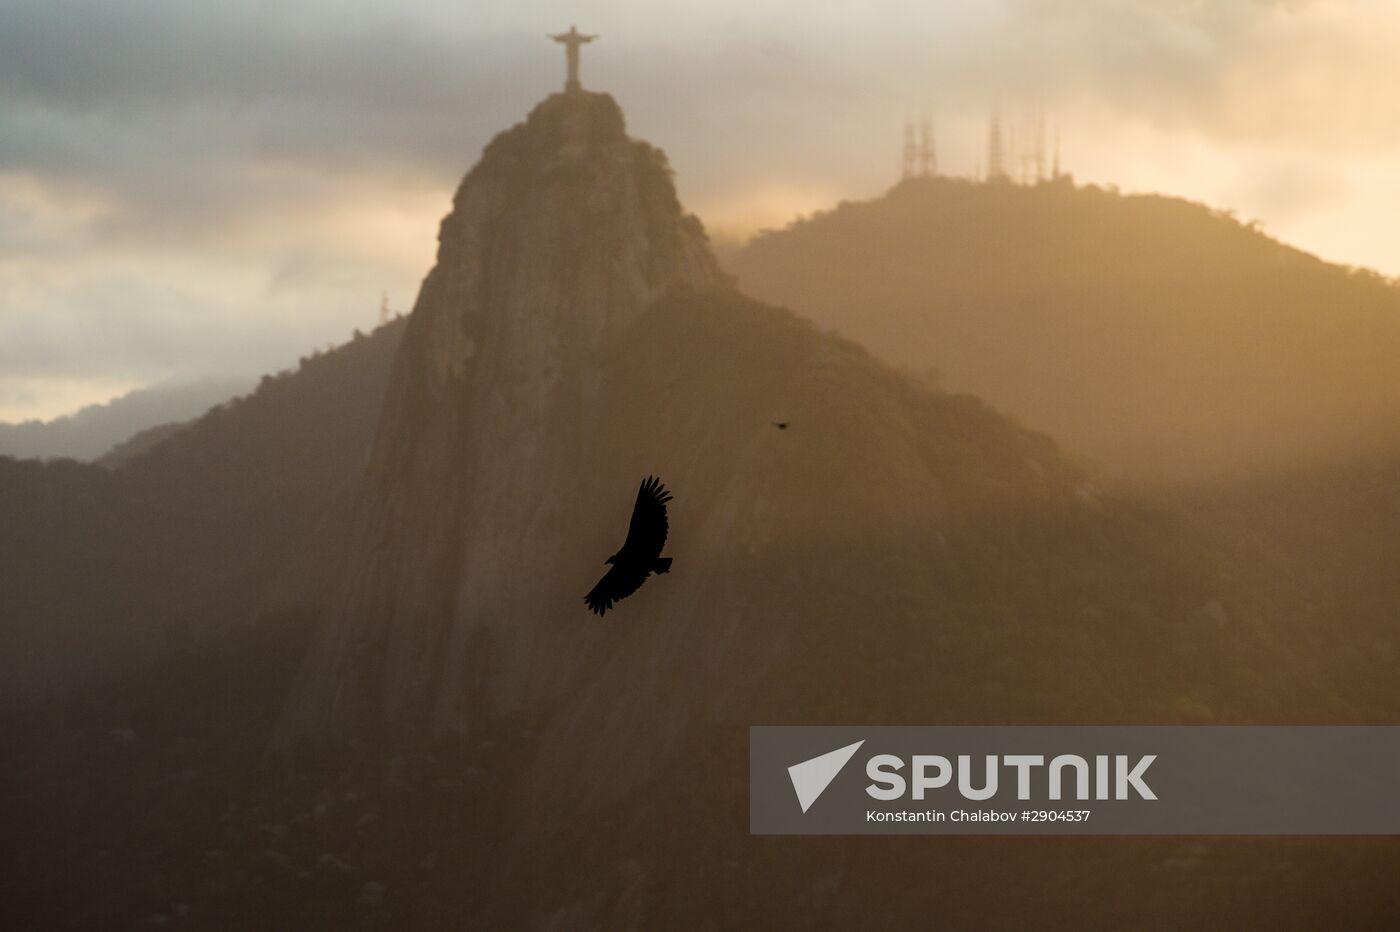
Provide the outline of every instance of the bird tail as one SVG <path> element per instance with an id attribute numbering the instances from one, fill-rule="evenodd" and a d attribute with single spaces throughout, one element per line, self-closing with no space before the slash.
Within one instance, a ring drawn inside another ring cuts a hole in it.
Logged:
<path id="1" fill-rule="evenodd" d="M 672 562 L 672 558 L 658 558 L 654 561 L 653 570 L 656 574 L 663 574 L 669 572 Z"/>

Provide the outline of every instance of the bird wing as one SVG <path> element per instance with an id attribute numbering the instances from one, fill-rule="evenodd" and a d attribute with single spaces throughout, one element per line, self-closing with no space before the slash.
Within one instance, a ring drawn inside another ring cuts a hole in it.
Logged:
<path id="1" fill-rule="evenodd" d="M 613 559 L 609 569 L 584 599 L 590 609 L 601 616 L 616 602 L 634 593 L 644 583 L 664 545 L 668 534 L 666 503 L 671 500 L 671 495 L 656 477 L 649 477 L 641 483 L 625 542 Z"/>
<path id="2" fill-rule="evenodd" d="M 592 611 L 601 616 L 616 602 L 634 593 L 640 587 L 647 577 L 647 572 L 634 563 L 626 565 L 613 565 L 583 599 Z"/>
<path id="3" fill-rule="evenodd" d="M 649 477 L 641 483 L 632 516 L 627 537 L 622 548 L 621 553 L 643 558 L 652 558 L 659 556 L 666 541 L 669 527 L 666 506 L 672 497 L 657 477 Z"/>

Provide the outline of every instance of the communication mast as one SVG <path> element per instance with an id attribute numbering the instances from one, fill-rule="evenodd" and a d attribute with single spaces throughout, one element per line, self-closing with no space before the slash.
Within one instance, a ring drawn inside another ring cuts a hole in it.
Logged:
<path id="1" fill-rule="evenodd" d="M 1003 143 L 1001 121 L 999 113 L 994 110 L 990 124 L 988 135 L 986 177 L 987 181 L 1003 181 L 1008 180 L 1004 159 Z"/>
<path id="2" fill-rule="evenodd" d="M 937 174 L 937 160 L 932 131 L 931 122 L 927 117 L 917 123 L 905 122 L 904 129 L 903 160 L 902 165 L 901 178 L 905 180 L 918 177 L 929 177 Z"/>
<path id="3" fill-rule="evenodd" d="M 1035 116 L 1035 150 L 1034 154 L 1035 174 L 1035 180 L 1037 184 L 1045 180 L 1046 154 L 1045 121 L 1043 111 L 1037 109 Z"/>
<path id="4" fill-rule="evenodd" d="M 919 165 L 922 177 L 929 177 L 937 174 L 937 160 L 934 145 L 931 121 L 926 117 L 920 124 L 919 143 Z"/>

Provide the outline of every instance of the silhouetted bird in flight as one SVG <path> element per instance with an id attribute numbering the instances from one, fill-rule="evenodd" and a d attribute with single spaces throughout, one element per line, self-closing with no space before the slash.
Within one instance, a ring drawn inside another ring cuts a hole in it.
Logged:
<path id="1" fill-rule="evenodd" d="M 776 421 L 772 422 L 775 427 L 780 430 L 785 430 L 789 427 L 789 422 L 784 421 L 780 422 Z"/>
<path id="2" fill-rule="evenodd" d="M 634 593 L 652 573 L 663 574 L 669 571 L 673 559 L 660 556 L 668 531 L 666 504 L 672 497 L 656 477 L 648 477 L 640 485 L 626 540 L 620 549 L 605 561 L 611 567 L 584 599 L 589 608 L 601 617 L 616 602 Z"/>

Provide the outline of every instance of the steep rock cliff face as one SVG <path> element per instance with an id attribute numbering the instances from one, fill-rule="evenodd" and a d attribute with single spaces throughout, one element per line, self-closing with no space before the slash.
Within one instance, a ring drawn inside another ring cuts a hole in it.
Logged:
<path id="1" fill-rule="evenodd" d="M 286 722 L 286 734 L 340 732 L 365 716 L 445 730 L 467 729 L 474 714 L 508 710 L 566 686 L 579 658 L 541 641 L 538 624 L 576 606 L 555 583 L 573 562 L 561 549 L 577 529 L 577 477 L 598 415 L 601 386 L 596 352 L 637 320 L 650 303 L 667 292 L 720 286 L 723 280 L 696 219 L 682 214 L 662 152 L 626 136 L 621 111 L 608 95 L 577 92 L 550 96 L 522 124 L 497 136 L 464 181 L 442 226 L 437 263 L 424 282 L 396 362 L 352 538 L 343 594 L 316 648 Z"/>

